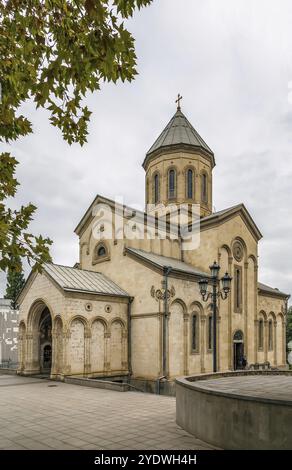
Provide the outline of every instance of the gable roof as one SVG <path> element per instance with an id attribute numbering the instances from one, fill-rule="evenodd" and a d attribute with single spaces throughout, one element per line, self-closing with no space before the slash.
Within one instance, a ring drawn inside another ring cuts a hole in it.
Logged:
<path id="1" fill-rule="evenodd" d="M 249 212 L 243 203 L 231 207 L 211 214 L 211 215 L 204 217 L 200 219 L 200 230 L 208 229 L 229 219 L 238 214 L 242 217 L 248 227 L 253 235 L 256 239 L 258 241 L 263 237 L 259 229 L 255 223 Z M 197 223 L 195 222 L 193 226 Z"/>
<path id="2" fill-rule="evenodd" d="M 65 266 L 58 265 L 50 263 L 44 264 L 44 270 L 63 290 L 67 291 L 86 292 L 84 293 L 100 294 L 113 295 L 126 297 L 130 296 L 115 283 L 103 274 L 102 273 Z"/>
<path id="3" fill-rule="evenodd" d="M 172 271 L 169 275 L 175 274 L 190 275 L 199 278 L 206 277 L 210 277 L 209 274 L 199 270 L 191 265 L 177 259 L 156 254 L 152 252 L 147 252 L 143 250 L 134 248 L 126 248 L 125 250 L 127 254 L 133 255 L 136 259 L 140 259 L 161 270 L 166 267 L 171 267 Z"/>
<path id="4" fill-rule="evenodd" d="M 43 272 L 63 290 L 67 292 L 74 292 L 101 295 L 106 295 L 124 297 L 129 297 L 129 294 L 121 288 L 115 283 L 102 273 L 79 269 L 71 267 L 59 265 L 51 263 L 47 263 L 43 265 Z M 31 272 L 23 288 L 18 295 L 18 299 L 20 299 L 21 295 L 25 289 L 34 278 L 37 273 L 32 271 Z"/>
<path id="5" fill-rule="evenodd" d="M 151 155 L 158 154 L 164 150 L 169 150 L 180 147 L 193 150 L 197 150 L 199 149 L 208 154 L 211 158 L 213 167 L 215 166 L 214 153 L 194 128 L 179 108 L 151 147 L 147 153 L 143 164 L 143 168 Z"/>
<path id="6" fill-rule="evenodd" d="M 290 298 L 290 295 L 282 292 L 278 289 L 277 288 L 273 288 L 267 285 L 262 283 L 258 283 L 258 287 L 259 291 L 265 294 L 266 293 L 270 294 L 271 295 L 277 296 L 279 297 Z"/>

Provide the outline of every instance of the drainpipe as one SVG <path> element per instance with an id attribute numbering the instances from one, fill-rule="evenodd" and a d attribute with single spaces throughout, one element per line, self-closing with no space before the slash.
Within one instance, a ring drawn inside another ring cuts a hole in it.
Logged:
<path id="1" fill-rule="evenodd" d="M 127 314 L 128 324 L 128 364 L 129 378 L 132 374 L 132 370 L 131 351 L 131 308 L 134 297 L 129 297 L 128 302 Z"/>
<path id="2" fill-rule="evenodd" d="M 164 288 L 165 292 L 164 299 L 164 304 L 163 327 L 163 377 L 167 377 L 169 374 L 167 361 L 168 357 L 168 340 L 167 342 L 168 336 L 168 300 L 167 296 L 168 290 L 168 277 L 172 269 L 172 267 L 168 266 L 164 266 L 163 268 L 164 280 Z"/>

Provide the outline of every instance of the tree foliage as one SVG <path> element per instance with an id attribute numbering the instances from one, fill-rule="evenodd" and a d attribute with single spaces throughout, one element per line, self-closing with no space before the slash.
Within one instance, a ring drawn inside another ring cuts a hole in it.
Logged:
<path id="1" fill-rule="evenodd" d="M 152 0 L 1 0 L 0 4 L 0 78 L 1 94 L 0 117 L 0 142 L 11 142 L 32 132 L 32 124 L 20 111 L 21 105 L 28 99 L 33 100 L 37 106 L 49 110 L 51 124 L 61 130 L 64 139 L 70 144 L 76 142 L 83 145 L 86 141 L 90 110 L 82 102 L 87 92 L 98 90 L 104 81 L 131 81 L 136 75 L 136 57 L 133 37 L 125 27 L 125 20 L 133 16 L 134 11 L 150 4 Z M 17 183 L 14 177 L 17 161 L 7 153 L 1 153 L 0 158 L 1 184 L 0 215 L 0 252 L 2 256 L 0 268 L 6 270 L 14 256 L 26 256 L 28 260 L 36 262 L 36 268 L 40 267 L 42 262 L 49 259 L 49 240 L 33 236 L 25 232 L 36 208 L 31 204 L 12 213 L 6 205 L 6 198 L 15 195 Z"/>
<path id="2" fill-rule="evenodd" d="M 22 269 L 20 270 L 16 268 L 9 267 L 7 277 L 6 291 L 5 298 L 10 299 L 11 301 L 11 307 L 14 309 L 18 308 L 17 307 L 17 298 L 25 282 L 24 274 Z M 21 260 L 19 259 L 18 258 L 17 263 L 13 263 L 18 265 L 21 264 Z"/>

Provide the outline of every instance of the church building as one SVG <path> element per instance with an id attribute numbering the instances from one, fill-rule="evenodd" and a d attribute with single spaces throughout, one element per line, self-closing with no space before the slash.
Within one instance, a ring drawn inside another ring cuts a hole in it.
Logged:
<path id="1" fill-rule="evenodd" d="M 183 113 L 179 101 L 175 114 L 147 153 L 143 162 L 145 173 L 145 211 L 134 210 L 98 194 L 78 224 L 74 232 L 79 239 L 80 254 L 78 263 L 73 267 L 50 264 L 44 265 L 42 273 L 31 272 L 18 299 L 20 309 L 19 332 L 19 374 L 30 375 L 43 373 L 60 380 L 72 376 L 128 381 L 138 387 L 153 391 L 160 386 L 171 390 L 175 377 L 211 372 L 213 368 L 213 329 L 211 300 L 203 302 L 199 282 L 203 278 L 210 278 L 209 266 L 215 261 L 220 265 L 220 278 L 227 272 L 232 278 L 230 291 L 227 299 L 218 298 L 217 326 L 217 371 L 240 370 L 244 357 L 248 365 L 270 363 L 271 367 L 286 368 L 286 333 L 285 329 L 288 295 L 275 288 L 260 283 L 258 279 L 258 243 L 263 236 L 243 203 L 217 212 L 213 212 L 212 175 L 215 164 L 214 154 Z M 199 227 L 199 243 L 186 249 L 183 233 Z M 183 207 L 184 222 L 177 217 Z M 198 208 L 195 215 L 192 206 Z"/>

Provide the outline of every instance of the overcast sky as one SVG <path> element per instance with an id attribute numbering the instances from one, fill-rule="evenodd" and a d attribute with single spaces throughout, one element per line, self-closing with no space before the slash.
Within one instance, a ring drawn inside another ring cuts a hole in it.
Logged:
<path id="1" fill-rule="evenodd" d="M 264 236 L 259 245 L 259 280 L 292 294 L 292 157 L 292 96 L 289 104 L 289 81 L 292 89 L 292 0 L 271 1 L 267 0 L 154 0 L 152 5 L 137 13 L 127 25 L 136 39 L 139 75 L 132 84 L 104 85 L 101 91 L 90 95 L 87 100 L 92 113 L 88 143 L 82 149 L 77 145 L 70 146 L 63 141 L 60 131 L 50 126 L 45 111 L 36 111 L 32 103 L 27 103 L 23 108 L 32 121 L 34 134 L 12 144 L 9 149 L 20 162 L 17 175 L 21 184 L 16 200 L 18 205 L 33 202 L 38 208 L 31 230 L 53 239 L 52 255 L 54 262 L 72 266 L 78 259 L 78 240 L 73 230 L 97 193 L 112 198 L 123 195 L 127 204 L 144 204 L 144 172 L 141 166 L 146 152 L 175 112 L 175 99 L 178 92 L 183 95 L 182 110 L 196 129 L 215 153 L 216 163 L 213 176 L 214 186 L 214 205 L 217 211 L 243 201 Z M 4 294 L 4 280 L 3 275 L 0 293 Z"/>

